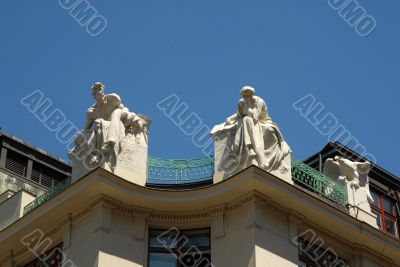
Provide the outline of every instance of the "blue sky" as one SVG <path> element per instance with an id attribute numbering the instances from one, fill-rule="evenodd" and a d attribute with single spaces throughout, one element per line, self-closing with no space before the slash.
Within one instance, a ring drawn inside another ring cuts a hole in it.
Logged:
<path id="1" fill-rule="evenodd" d="M 157 103 L 174 93 L 189 106 L 189 111 L 198 114 L 204 124 L 211 127 L 235 112 L 240 90 L 243 85 L 252 85 L 267 102 L 272 118 L 280 127 L 296 158 L 303 159 L 321 149 L 328 141 L 327 136 L 322 135 L 293 108 L 293 103 L 306 95 L 311 94 L 351 132 L 377 159 L 377 164 L 400 176 L 400 128 L 399 124 L 400 54 L 399 17 L 400 2 L 396 0 L 380 1 L 358 0 L 365 10 L 377 20 L 376 28 L 368 37 L 362 37 L 324 0 L 222 0 L 218 1 L 170 0 L 120 0 L 116 1 L 96 0 L 89 1 L 108 22 L 106 30 L 99 37 L 91 37 L 56 0 L 3 0 L 0 12 L 0 80 L 1 84 L 0 113 L 0 126 L 4 130 L 67 160 L 67 150 L 46 127 L 19 103 L 23 97 L 36 90 L 40 90 L 79 128 L 84 126 L 85 110 L 93 103 L 89 90 L 93 82 L 100 81 L 106 84 L 108 93 L 115 92 L 121 96 L 125 105 L 133 111 L 151 116 L 153 121 L 150 131 L 150 156 L 170 158 L 186 158 L 202 156 L 201 150 L 157 108 Z"/>

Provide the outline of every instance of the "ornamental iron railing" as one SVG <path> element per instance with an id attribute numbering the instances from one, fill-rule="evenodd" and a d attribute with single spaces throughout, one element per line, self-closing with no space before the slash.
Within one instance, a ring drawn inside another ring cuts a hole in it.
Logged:
<path id="1" fill-rule="evenodd" d="M 214 157 L 208 157 L 180 160 L 162 159 L 160 158 L 148 157 L 148 184 L 158 184 L 167 185 L 191 183 L 209 181 L 213 179 L 214 169 Z M 317 171 L 306 164 L 296 159 L 292 159 L 292 177 L 295 183 L 310 191 L 337 203 L 343 206 L 347 205 L 347 192 L 345 186 Z M 41 196 L 37 198 L 31 203 L 24 208 L 24 215 L 25 215 L 66 189 L 71 183 L 71 178 L 67 179 L 57 184 L 51 189 Z"/>
<path id="2" fill-rule="evenodd" d="M 148 162 L 148 184 L 174 184 L 191 183 L 212 180 L 214 172 L 214 157 L 208 157 L 189 159 L 174 160 L 149 157 Z"/>
<path id="3" fill-rule="evenodd" d="M 348 200 L 346 187 L 342 184 L 323 174 L 310 167 L 310 166 L 296 159 L 292 159 L 292 177 L 295 182 L 301 186 L 315 193 L 331 200 L 343 206 L 347 204 Z"/>
<path id="4" fill-rule="evenodd" d="M 66 179 L 58 183 L 52 188 L 48 191 L 42 195 L 38 197 L 32 202 L 26 206 L 24 208 L 24 215 L 28 214 L 29 213 L 34 209 L 51 199 L 55 197 L 58 194 L 63 191 L 71 185 L 71 178 L 66 178 Z"/>

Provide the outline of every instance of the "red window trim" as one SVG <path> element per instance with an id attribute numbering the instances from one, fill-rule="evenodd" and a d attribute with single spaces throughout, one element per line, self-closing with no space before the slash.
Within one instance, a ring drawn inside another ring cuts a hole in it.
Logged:
<path id="1" fill-rule="evenodd" d="M 373 210 L 380 214 L 381 218 L 381 229 L 386 231 L 386 226 L 385 217 L 387 217 L 395 222 L 395 236 L 399 238 L 399 225 L 397 216 L 399 216 L 397 213 L 396 206 L 396 202 L 391 199 L 392 198 L 387 197 L 378 191 L 374 191 L 374 193 L 378 196 L 379 200 L 379 204 L 380 208 L 378 207 L 373 204 L 370 205 Z M 387 213 L 384 208 L 383 198 L 384 199 L 394 202 L 395 204 L 393 207 L 393 211 L 392 211 L 395 215 Z"/>

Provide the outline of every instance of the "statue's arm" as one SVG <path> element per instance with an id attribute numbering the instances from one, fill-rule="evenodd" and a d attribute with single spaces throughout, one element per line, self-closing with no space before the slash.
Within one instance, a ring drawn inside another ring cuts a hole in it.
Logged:
<path id="1" fill-rule="evenodd" d="M 233 124 L 238 120 L 244 117 L 242 109 L 241 101 L 239 101 L 238 106 L 238 108 L 237 113 L 227 118 L 226 121 L 227 124 Z"/>
<path id="2" fill-rule="evenodd" d="M 235 114 L 231 116 L 226 119 L 226 123 L 229 124 L 234 124 L 237 120 L 237 114 Z"/>

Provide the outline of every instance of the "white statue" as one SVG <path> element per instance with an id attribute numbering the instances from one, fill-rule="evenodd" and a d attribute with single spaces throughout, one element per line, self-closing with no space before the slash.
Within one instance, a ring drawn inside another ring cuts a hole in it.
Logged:
<path id="1" fill-rule="evenodd" d="M 285 175 L 287 180 L 291 181 L 291 150 L 282 135 L 277 125 L 271 119 L 268 114 L 268 110 L 265 101 L 261 98 L 255 95 L 255 89 L 249 86 L 246 86 L 241 89 L 240 93 L 243 98 L 239 100 L 237 113 L 227 119 L 225 123 L 215 126 L 211 133 L 215 140 L 216 176 L 222 173 L 223 179 L 233 174 L 233 170 L 226 171 L 227 167 L 235 166 L 234 171 L 239 171 L 253 164 L 267 171 L 280 176 Z M 228 165 L 226 161 L 232 161 Z"/>
<path id="2" fill-rule="evenodd" d="M 371 203 L 373 203 L 373 199 L 370 192 L 369 185 L 369 180 L 368 175 L 372 165 L 368 162 L 354 162 L 349 160 L 338 156 L 333 159 L 327 159 L 325 163 L 323 173 L 328 176 L 340 182 L 345 185 L 348 183 L 350 187 L 356 191 L 361 190 L 365 192 L 367 199 Z"/>
<path id="3" fill-rule="evenodd" d="M 376 227 L 376 216 L 371 211 L 370 203 L 374 202 L 370 192 L 368 175 L 372 165 L 368 162 L 355 162 L 338 156 L 333 159 L 327 159 L 324 165 L 323 173 L 327 176 L 332 178 L 343 184 L 347 190 L 349 208 L 352 215 L 371 224 Z"/>
<path id="4" fill-rule="evenodd" d="M 87 112 L 85 127 L 82 132 L 78 133 L 75 142 L 75 147 L 70 153 L 70 157 L 73 161 L 73 179 L 83 175 L 85 171 L 101 166 L 121 176 L 129 175 L 129 171 L 119 168 L 119 165 L 125 166 L 135 166 L 136 162 L 125 162 L 126 160 L 140 157 L 140 165 L 146 164 L 147 160 L 147 131 L 151 121 L 148 117 L 130 112 L 128 108 L 124 107 L 119 96 L 113 93 L 105 95 L 105 86 L 101 83 L 97 82 L 93 86 L 91 90 L 96 103 L 89 108 Z M 132 154 L 132 146 L 140 146 L 144 148 L 139 150 L 141 155 L 127 155 L 127 151 L 131 151 L 128 154 Z M 141 165 L 139 172 L 146 172 Z M 145 157 L 145 162 L 142 161 Z"/>

